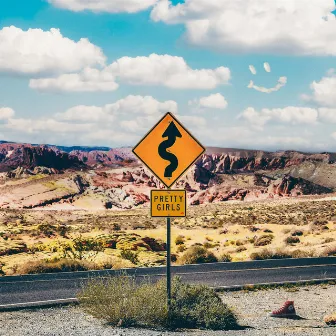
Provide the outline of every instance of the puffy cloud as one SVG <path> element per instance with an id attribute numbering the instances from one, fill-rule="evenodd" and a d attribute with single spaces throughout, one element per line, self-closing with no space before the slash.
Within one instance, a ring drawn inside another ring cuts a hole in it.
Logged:
<path id="1" fill-rule="evenodd" d="M 58 77 L 54 78 L 49 78 L 31 79 L 29 83 L 29 87 L 40 91 L 61 92 L 87 92 L 104 91 L 104 92 L 117 90 L 119 86 L 115 81 L 115 77 L 110 73 L 106 71 L 101 71 L 97 69 L 85 68 L 82 73 L 76 74 L 63 74 Z"/>
<path id="2" fill-rule="evenodd" d="M 56 78 L 47 78 L 31 80 L 29 87 L 43 91 L 114 91 L 119 85 L 114 81 L 119 81 L 133 85 L 159 85 L 175 89 L 212 89 L 223 84 L 228 84 L 230 77 L 230 70 L 225 67 L 219 67 L 215 69 L 194 69 L 190 68 L 183 58 L 175 56 L 151 54 L 147 57 L 123 57 L 117 60 L 107 67 L 102 70 L 86 69 L 80 74 L 70 74 L 62 75 Z"/>
<path id="3" fill-rule="evenodd" d="M 89 10 L 95 12 L 101 12 L 118 13 L 122 12 L 133 13 L 141 11 L 146 9 L 154 5 L 158 0 L 48 0 L 48 2 L 57 7 L 66 9 L 77 12 L 85 10 Z"/>
<path id="4" fill-rule="evenodd" d="M 319 119 L 324 122 L 331 123 L 336 123 L 336 108 L 320 108 L 318 109 L 319 115 Z"/>
<path id="5" fill-rule="evenodd" d="M 176 56 L 151 54 L 147 57 L 123 57 L 112 63 L 109 67 L 110 71 L 122 81 L 130 84 L 139 85 L 162 85 L 170 88 L 181 89 L 212 89 L 222 84 L 227 84 L 230 78 L 230 69 L 223 67 L 219 67 L 215 69 L 194 69 L 190 68 L 184 59 Z"/>
<path id="6" fill-rule="evenodd" d="M 192 128 L 199 128 L 203 129 L 207 124 L 206 119 L 202 118 L 204 117 L 194 116 L 185 116 L 177 115 L 178 120 Z"/>
<path id="7" fill-rule="evenodd" d="M 40 132 L 44 133 L 48 132 L 59 133 L 68 133 L 87 132 L 91 130 L 92 124 L 74 124 L 62 122 L 50 118 L 48 119 L 41 119 L 37 120 L 21 118 L 16 119 L 9 119 L 7 124 L 4 126 L 8 129 L 19 131 L 25 133 L 31 133 Z"/>
<path id="8" fill-rule="evenodd" d="M 105 57 L 101 49 L 93 44 L 88 39 L 83 38 L 76 42 L 63 36 L 59 30 L 53 28 L 48 31 L 44 31 L 41 29 L 30 29 L 24 31 L 14 26 L 5 27 L 0 30 L 0 71 L 34 75 L 38 74 L 72 72 L 79 71 L 85 67 L 89 66 L 105 64 Z"/>
<path id="9" fill-rule="evenodd" d="M 2 107 L 4 108 L 0 108 L 0 120 L 7 120 L 13 117 L 14 117 L 15 113 L 16 112 L 12 109 L 8 107 Z"/>
<path id="10" fill-rule="evenodd" d="M 193 101 L 189 101 L 189 105 L 197 104 L 198 107 L 204 108 L 221 109 L 225 109 L 228 105 L 228 104 L 225 98 L 220 93 L 216 93 L 206 97 L 202 97 L 197 101 L 198 100 Z"/>
<path id="11" fill-rule="evenodd" d="M 6 133 L 5 137 L 14 141 L 20 139 L 30 139 L 30 141 L 48 143 L 60 143 L 59 135 L 62 135 L 62 144 L 86 144 L 114 146 L 117 145 L 133 144 L 158 121 L 163 114 L 169 111 L 175 113 L 177 112 L 177 102 L 169 100 L 161 102 L 150 96 L 134 96 L 130 95 L 113 103 L 102 106 L 90 106 L 80 105 L 72 107 L 62 113 L 58 113 L 49 118 L 40 118 L 36 119 L 28 118 L 14 118 L 14 111 L 9 108 L 4 108 L 0 109 L 0 118 L 7 119 L 2 123 L 0 123 L 0 131 Z M 192 121 L 196 124 L 201 121 L 195 119 Z"/>
<path id="12" fill-rule="evenodd" d="M 326 106 L 336 107 L 336 97 L 335 93 L 336 89 L 336 76 L 333 72 L 329 71 L 329 76 L 323 78 L 319 81 L 315 81 L 311 83 L 310 87 L 312 91 L 312 96 L 306 95 L 302 95 L 301 98 L 307 101 L 311 100 L 317 102 L 319 105 Z"/>
<path id="13" fill-rule="evenodd" d="M 289 106 L 284 108 L 267 109 L 265 108 L 260 111 L 256 111 L 254 108 L 250 107 L 243 111 L 243 113 L 238 117 L 246 120 L 255 126 L 261 128 L 267 123 L 271 121 L 275 121 L 283 123 L 300 124 L 315 124 L 318 120 L 318 110 L 312 108 L 300 107 Z"/>
<path id="14" fill-rule="evenodd" d="M 252 88 L 256 90 L 257 91 L 265 93 L 270 93 L 278 91 L 287 84 L 287 77 L 280 77 L 278 80 L 278 82 L 275 87 L 271 88 L 260 87 L 260 86 L 255 85 L 253 81 L 251 80 L 248 86 L 248 88 Z"/>
<path id="15" fill-rule="evenodd" d="M 75 121 L 84 122 L 89 121 L 96 122 L 104 119 L 110 121 L 114 120 L 114 116 L 107 113 L 105 108 L 103 107 L 91 106 L 79 105 L 71 108 L 66 111 L 55 115 L 57 119 L 65 121 Z"/>
<path id="16" fill-rule="evenodd" d="M 177 102 L 171 100 L 160 102 L 150 96 L 138 96 L 130 95 L 113 103 L 101 107 L 93 106 L 84 106 L 82 105 L 73 107 L 62 113 L 55 114 L 59 120 L 76 121 L 101 121 L 105 122 L 114 121 L 116 116 L 124 117 L 131 117 L 130 124 L 131 126 L 136 121 L 137 115 L 141 117 L 146 116 L 152 116 L 156 117 L 161 114 L 167 112 L 177 113 Z M 121 124 L 126 126 L 126 123 Z"/>
<path id="17" fill-rule="evenodd" d="M 303 4 L 302 0 L 293 0 L 289 1 L 279 0 L 234 0 L 185 0 L 185 2 L 174 5 L 168 0 L 160 0 L 151 12 L 151 18 L 155 21 L 162 21 L 168 24 L 176 24 L 181 23 L 185 24 L 187 38 L 190 43 L 223 51 L 265 53 L 277 53 L 303 55 L 336 55 L 336 45 L 329 42 L 333 40 L 336 24 L 335 16 L 330 12 L 335 8 L 335 3 L 331 0 L 313 0 L 307 1 Z"/>

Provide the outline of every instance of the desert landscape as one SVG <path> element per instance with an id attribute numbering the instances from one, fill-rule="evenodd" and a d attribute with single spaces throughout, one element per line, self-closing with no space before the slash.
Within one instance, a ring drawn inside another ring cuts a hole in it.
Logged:
<path id="1" fill-rule="evenodd" d="M 150 190 L 164 187 L 132 154 L 131 148 L 104 148 L 66 147 L 10 143 L 2 142 L 0 146 L 0 261 L 1 275 L 9 275 L 70 270 L 101 269 L 152 266 L 165 264 L 165 219 L 151 218 L 149 214 Z M 174 188 L 187 190 L 188 205 L 187 218 L 172 219 L 172 263 L 183 264 L 199 262 L 236 261 L 276 258 L 291 258 L 336 255 L 336 153 L 304 153 L 292 151 L 269 152 L 209 147 L 206 152 L 179 181 Z"/>

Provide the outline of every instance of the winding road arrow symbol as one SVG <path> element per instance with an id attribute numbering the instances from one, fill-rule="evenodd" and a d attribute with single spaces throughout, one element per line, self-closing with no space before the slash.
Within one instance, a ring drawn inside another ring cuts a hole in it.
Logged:
<path id="1" fill-rule="evenodd" d="M 173 121 L 172 121 L 169 125 L 165 131 L 162 136 L 164 138 L 168 137 L 169 138 L 165 140 L 159 145 L 158 149 L 158 152 L 161 158 L 165 160 L 170 162 L 170 163 L 166 168 L 164 173 L 164 177 L 172 177 L 172 173 L 177 169 L 178 165 L 178 161 L 177 157 L 173 154 L 169 152 L 167 152 L 167 149 L 171 147 L 175 144 L 176 140 L 177 137 L 181 138 L 182 136 L 178 129 Z"/>

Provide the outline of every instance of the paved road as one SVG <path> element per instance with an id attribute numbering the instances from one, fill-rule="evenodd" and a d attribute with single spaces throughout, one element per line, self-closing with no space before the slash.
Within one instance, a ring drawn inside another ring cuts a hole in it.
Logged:
<path id="1" fill-rule="evenodd" d="M 238 286 L 250 284 L 258 284 L 282 282 L 336 279 L 336 257 L 330 257 L 326 258 L 314 258 L 273 260 L 232 263 L 219 263 L 183 266 L 178 266 L 172 267 L 172 274 L 180 276 L 185 282 L 207 284 L 214 287 L 227 286 Z M 73 298 L 81 287 L 89 278 L 106 276 L 116 274 L 116 271 L 102 271 L 48 274 L 0 277 L 0 305 Z M 134 275 L 140 279 L 147 276 L 154 280 L 161 278 L 165 276 L 165 267 L 155 267 L 151 268 L 144 268 L 130 269 L 126 270 L 127 274 Z"/>

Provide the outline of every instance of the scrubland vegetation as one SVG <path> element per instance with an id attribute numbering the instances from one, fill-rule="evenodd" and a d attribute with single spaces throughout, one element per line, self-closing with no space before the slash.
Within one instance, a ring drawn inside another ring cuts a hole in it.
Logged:
<path id="1" fill-rule="evenodd" d="M 5 210 L 0 213 L 0 275 L 50 272 L 95 269 L 119 269 L 132 267 L 156 266 L 165 264 L 166 251 L 165 236 L 165 220 L 150 218 L 147 209 L 124 211 L 105 211 L 93 213 L 82 211 L 59 211 Z M 293 200 L 281 202 L 237 203 L 220 203 L 188 207 L 188 217 L 172 220 L 172 261 L 177 265 L 221 261 L 225 262 L 236 261 L 323 256 L 336 256 L 336 201 L 322 201 L 314 200 L 298 201 Z"/>
<path id="2" fill-rule="evenodd" d="M 92 280 L 83 289 L 79 296 L 80 303 L 85 312 L 90 314 L 97 318 L 102 318 L 110 324 L 114 326 L 125 327 L 147 327 L 152 328 L 175 329 L 179 328 L 225 330 L 238 328 L 236 316 L 233 312 L 212 289 L 203 285 L 191 285 L 183 283 L 179 278 L 174 278 L 172 284 L 172 293 L 171 310 L 168 312 L 166 300 L 166 284 L 164 280 L 153 283 L 146 281 L 137 284 L 134 278 L 121 275 L 107 279 Z"/>

